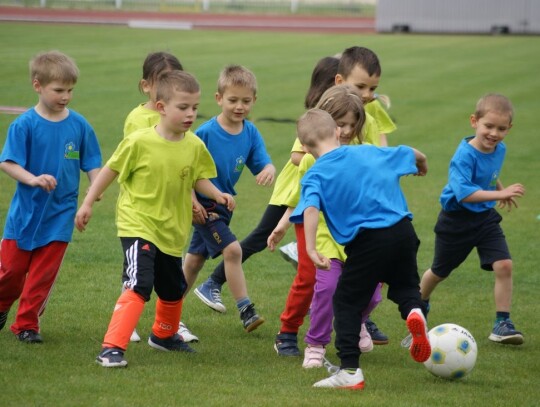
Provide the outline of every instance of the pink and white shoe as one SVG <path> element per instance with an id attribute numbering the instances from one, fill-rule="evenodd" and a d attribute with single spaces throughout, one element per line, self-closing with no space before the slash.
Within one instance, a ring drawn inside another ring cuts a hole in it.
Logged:
<path id="1" fill-rule="evenodd" d="M 365 323 L 364 322 L 361 326 L 359 345 L 359 350 L 360 348 L 361 353 L 367 353 L 372 351 L 374 347 L 374 345 L 371 337 L 368 331 L 367 330 Z"/>
<path id="2" fill-rule="evenodd" d="M 303 363 L 302 367 L 307 369 L 310 368 L 319 368 L 323 366 L 323 362 L 326 350 L 323 346 L 314 346 L 308 345 L 305 349 L 305 354 Z"/>

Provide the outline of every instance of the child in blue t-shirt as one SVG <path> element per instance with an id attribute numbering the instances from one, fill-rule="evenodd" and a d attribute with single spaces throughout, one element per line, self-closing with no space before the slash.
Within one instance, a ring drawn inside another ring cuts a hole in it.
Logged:
<path id="1" fill-rule="evenodd" d="M 8 212 L 0 252 L 0 330 L 6 323 L 9 310 L 15 301 L 19 300 L 18 309 L 11 329 L 20 341 L 27 343 L 42 343 L 39 318 L 43 313 L 56 278 L 73 231 L 79 191 L 80 171 L 86 172 L 91 184 L 96 177 L 101 165 L 101 155 L 99 145 L 94 131 L 86 119 L 76 112 L 67 108 L 80 72 L 74 61 L 66 55 L 57 51 L 39 53 L 30 63 L 30 76 L 33 89 L 38 95 L 38 104 L 21 115 L 10 125 L 7 137 L 0 159 L 0 168 L 17 181 L 17 187 Z"/>
<path id="2" fill-rule="evenodd" d="M 319 212 L 323 212 L 329 230 L 336 242 L 345 246 L 346 260 L 333 297 L 335 343 L 341 363 L 338 372 L 328 378 L 315 383 L 315 387 L 362 389 L 364 385 L 364 377 L 359 365 L 360 350 L 357 343 L 362 320 L 358 317 L 366 309 L 379 282 L 388 284 L 388 297 L 395 302 L 412 335 L 411 355 L 416 362 L 423 362 L 429 358 L 431 351 L 427 333 L 427 324 L 424 316 L 425 304 L 420 297 L 416 257 L 419 242 L 411 222 L 412 217 L 400 187 L 400 177 L 406 175 L 425 175 L 427 171 L 427 161 L 425 155 L 407 146 L 381 148 L 371 145 L 339 146 L 339 129 L 329 113 L 319 109 L 311 109 L 299 119 L 297 127 L 298 137 L 307 151 L 315 157 L 316 161 L 303 177 L 300 200 L 290 219 L 293 223 L 304 222 L 307 253 L 318 269 L 330 269 L 331 261 L 316 250 L 316 237 Z"/>
<path id="3" fill-rule="evenodd" d="M 253 123 L 247 120 L 256 98 L 257 83 L 254 74 L 245 67 L 237 65 L 229 65 L 223 69 L 219 76 L 216 100 L 222 110 L 220 114 L 203 124 L 196 130 L 196 134 L 204 141 L 215 162 L 218 176 L 210 180 L 220 191 L 236 195 L 235 186 L 246 165 L 255 176 L 258 185 L 269 186 L 274 182 L 275 168 L 266 150 L 263 138 Z M 194 217 L 194 231 L 190 246 L 185 257 L 184 270 L 189 289 L 194 283 L 207 258 L 223 255 L 225 274 L 232 294 L 235 300 L 245 332 L 251 332 L 265 321 L 258 315 L 248 295 L 242 264 L 242 250 L 239 242 L 229 227 L 233 213 L 225 207 L 198 193 L 195 200 Z M 214 289 L 203 284 L 195 289 L 195 293 L 203 302 L 208 303 L 211 296 L 205 290 Z"/>
<path id="4" fill-rule="evenodd" d="M 513 265 L 504 234 L 499 224 L 502 218 L 494 208 L 498 200 L 501 207 L 518 207 L 515 199 L 524 195 L 526 189 L 520 184 L 514 184 L 504 188 L 499 178 L 506 151 L 506 147 L 503 141 L 512 126 L 513 110 L 511 103 L 506 97 L 498 94 L 487 94 L 478 101 L 475 113 L 471 115 L 470 122 L 475 131 L 475 135 L 462 140 L 450 163 L 448 184 L 444 187 L 440 199 L 442 208 L 435 226 L 436 237 L 434 258 L 431 268 L 426 271 L 422 277 L 420 287 L 423 300 L 428 301 L 436 286 L 464 261 L 472 250 L 476 247 L 482 269 L 494 272 L 495 280 L 494 295 L 496 310 L 495 324 L 488 339 L 496 343 L 519 345 L 524 341 L 522 333 L 516 330 L 510 318 L 510 312 L 512 293 L 512 271 Z"/>

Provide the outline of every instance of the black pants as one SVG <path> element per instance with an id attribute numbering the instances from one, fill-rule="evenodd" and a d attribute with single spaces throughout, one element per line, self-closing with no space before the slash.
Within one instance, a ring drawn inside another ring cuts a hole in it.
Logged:
<path id="1" fill-rule="evenodd" d="M 397 304 L 402 318 L 406 319 L 411 309 L 420 308 L 424 311 L 425 306 L 421 298 L 419 290 L 419 279 L 416 256 L 420 242 L 409 219 L 405 218 L 396 224 L 388 228 L 368 230 L 363 231 L 344 247 L 347 257 L 333 298 L 334 318 L 334 327 L 336 334 L 335 343 L 341 363 L 341 368 L 358 368 L 360 352 L 358 343 L 361 326 L 361 317 L 363 310 L 367 308 L 374 291 L 379 282 L 385 282 L 388 286 L 388 298 Z"/>
<path id="2" fill-rule="evenodd" d="M 252 255 L 262 251 L 267 247 L 267 240 L 271 233 L 277 225 L 287 209 L 287 206 L 279 206 L 269 204 L 266 209 L 257 227 L 244 239 L 240 243 L 242 251 L 242 263 L 246 261 Z M 216 266 L 210 278 L 221 285 L 223 285 L 226 281 L 224 262 L 222 261 Z"/>

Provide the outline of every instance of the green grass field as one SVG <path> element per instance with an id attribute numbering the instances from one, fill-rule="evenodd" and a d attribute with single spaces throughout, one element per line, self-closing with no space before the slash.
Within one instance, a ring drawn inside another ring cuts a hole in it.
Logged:
<path id="1" fill-rule="evenodd" d="M 430 264 L 433 250 L 433 228 L 439 208 L 438 196 L 446 180 L 448 163 L 461 138 L 472 133 L 467 120 L 478 98 L 486 92 L 503 92 L 513 101 L 516 112 L 514 126 L 506 140 L 508 153 L 501 180 L 504 184 L 522 182 L 528 189 L 517 210 L 504 214 L 503 225 L 515 263 L 513 320 L 526 336 L 523 347 L 500 346 L 487 340 L 494 316 L 491 274 L 480 271 L 474 254 L 434 293 L 429 325 L 451 322 L 464 326 L 475 336 L 479 350 L 477 365 L 470 376 L 457 383 L 432 377 L 422 365 L 414 363 L 399 343 L 407 331 L 394 304 L 385 299 L 372 316 L 392 342 L 360 357 L 367 385 L 363 392 L 312 389 L 312 384 L 328 375 L 324 370 L 302 370 L 300 358 L 279 358 L 272 348 L 281 312 L 295 271 L 277 253 L 263 252 L 244 264 L 250 295 L 267 322 L 251 334 L 244 334 L 229 291 L 224 289 L 224 301 L 230 312 L 223 315 L 211 311 L 193 295 L 187 297 L 182 318 L 201 340 L 194 355 L 164 353 L 153 350 L 144 342 L 130 346 L 126 354 L 130 367 L 117 370 L 100 368 L 94 361 L 120 289 L 122 255 L 113 220 L 117 186 L 110 187 L 84 234 L 75 233 L 40 328 L 45 344 L 30 346 L 18 342 L 8 329 L 16 312 L 13 308 L 6 328 L 0 332 L 0 406 L 357 406 L 537 406 L 539 397 L 540 326 L 538 316 L 540 202 L 538 120 L 540 109 L 540 38 L 513 36 L 332 35 L 195 31 L 138 30 L 122 27 L 0 23 L 0 89 L 0 105 L 29 107 L 37 101 L 29 82 L 27 68 L 30 57 L 41 50 L 58 49 L 75 58 L 82 72 L 70 107 L 82 113 L 94 126 L 106 160 L 122 137 L 123 119 L 136 104 L 144 101 L 137 89 L 143 59 L 149 51 L 166 50 L 174 53 L 199 80 L 203 89 L 199 122 L 219 112 L 213 98 L 218 71 L 229 62 L 243 64 L 254 70 L 259 82 L 259 98 L 251 117 L 261 130 L 278 171 L 285 164 L 294 139 L 294 121 L 303 111 L 303 101 L 312 68 L 320 57 L 334 54 L 352 45 L 368 46 L 378 53 L 384 69 L 379 91 L 392 97 L 391 113 L 399 129 L 389 136 L 390 144 L 409 144 L 427 153 L 431 172 L 425 178 L 409 177 L 402 182 L 421 242 L 418 260 L 421 274 Z M 272 190 L 256 186 L 252 174 L 245 173 L 238 186 L 237 208 L 231 228 L 241 239 L 259 222 Z M 0 177 L 0 229 L 3 225 L 15 183 L 3 173 Z M 155 297 L 146 307 L 138 327 L 145 340 L 152 324 Z M 0 140 L 3 144 L 8 125 L 16 116 L 0 114 Z M 206 278 L 216 261 L 209 261 L 199 280 Z M 328 346 L 327 357 L 337 364 L 334 346 Z M 306 332 L 307 319 L 299 338 Z"/>

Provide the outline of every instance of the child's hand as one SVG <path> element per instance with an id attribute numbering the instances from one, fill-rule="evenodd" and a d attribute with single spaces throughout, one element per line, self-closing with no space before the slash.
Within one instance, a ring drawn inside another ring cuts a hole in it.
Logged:
<path id="1" fill-rule="evenodd" d="M 330 260 L 315 250 L 308 250 L 307 254 L 310 258 L 314 264 L 317 269 L 326 270 L 330 270 Z"/>
<path id="2" fill-rule="evenodd" d="M 419 176 L 424 176 L 427 174 L 428 170 L 427 161 L 425 160 L 423 161 L 417 162 L 416 166 L 417 166 L 418 171 L 416 175 Z"/>
<path id="3" fill-rule="evenodd" d="M 200 203 L 200 202 L 194 199 L 192 201 L 192 212 L 193 216 L 192 223 L 201 225 L 206 223 L 206 219 L 208 218 L 208 215 L 204 207 Z"/>
<path id="4" fill-rule="evenodd" d="M 275 177 L 276 170 L 274 166 L 271 164 L 267 164 L 263 169 L 256 177 L 256 182 L 258 185 L 269 186 L 273 184 Z"/>
<path id="5" fill-rule="evenodd" d="M 51 175 L 46 174 L 42 174 L 42 175 L 37 176 L 32 179 L 29 184 L 34 187 L 38 187 L 41 188 L 47 192 L 50 192 L 56 188 L 57 184 L 56 178 Z"/>
<path id="6" fill-rule="evenodd" d="M 226 205 L 229 211 L 233 211 L 236 205 L 236 203 L 232 195 L 231 195 L 227 193 L 222 193 L 217 197 L 216 201 L 220 204 Z"/>
<path id="7" fill-rule="evenodd" d="M 83 232 L 85 229 L 92 215 L 92 209 L 90 206 L 86 205 L 82 205 L 78 211 L 75 217 L 75 225 L 79 232 Z"/>
<path id="8" fill-rule="evenodd" d="M 502 195 L 502 197 L 499 201 L 498 206 L 502 209 L 506 207 L 508 211 L 511 211 L 513 205 L 516 209 L 518 206 L 517 202 L 515 198 L 519 198 L 525 194 L 525 187 L 521 184 L 513 184 L 499 191 Z"/>
<path id="9" fill-rule="evenodd" d="M 267 247 L 268 247 L 270 251 L 274 251 L 276 247 L 277 244 L 282 240 L 286 233 L 287 229 L 278 225 L 272 232 L 268 238 L 267 241 Z"/>

